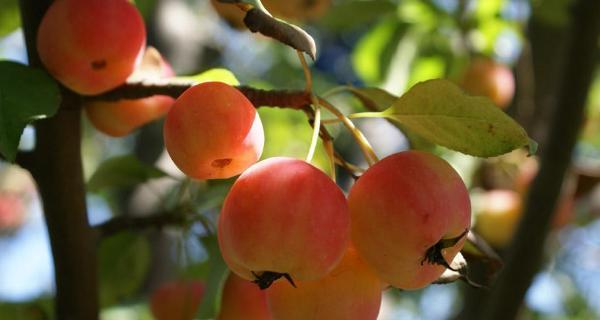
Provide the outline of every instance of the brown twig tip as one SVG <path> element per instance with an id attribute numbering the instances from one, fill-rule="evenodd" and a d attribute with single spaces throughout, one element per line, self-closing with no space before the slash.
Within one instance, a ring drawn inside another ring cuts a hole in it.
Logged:
<path id="1" fill-rule="evenodd" d="M 103 223 L 93 227 L 99 234 L 100 238 L 105 238 L 123 231 L 142 230 L 149 228 L 160 228 L 171 225 L 181 226 L 187 222 L 186 215 L 178 214 L 171 212 L 163 212 L 147 216 L 117 216 Z"/>
<path id="2" fill-rule="evenodd" d="M 306 53 L 315 61 L 316 56 L 316 47 L 314 39 L 309 34 L 299 27 L 285 22 L 281 20 L 276 19 L 260 9 L 256 8 L 251 8 L 245 15 L 244 22 L 250 31 L 254 32 L 258 32 L 268 37 L 270 37 L 296 49 Z"/>

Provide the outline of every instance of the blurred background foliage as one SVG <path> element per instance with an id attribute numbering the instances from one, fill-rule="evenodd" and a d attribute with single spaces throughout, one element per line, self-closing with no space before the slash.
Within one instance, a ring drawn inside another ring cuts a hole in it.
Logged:
<path id="1" fill-rule="evenodd" d="M 561 29 L 568 21 L 568 0 L 334 0 L 325 10 L 309 11 L 288 19 L 303 26 L 316 40 L 318 53 L 312 67 L 316 93 L 323 94 L 340 85 L 369 86 L 382 88 L 399 96 L 417 82 L 433 78 L 447 78 L 458 81 L 473 57 L 487 57 L 516 69 L 522 59 L 530 58 L 526 29 L 531 18 Z M 100 246 L 99 268 L 101 288 L 102 319 L 151 319 L 146 302 L 152 290 L 168 279 L 205 279 L 208 291 L 200 313 L 210 318 L 218 308 L 218 295 L 226 271 L 215 243 L 215 224 L 220 205 L 233 180 L 202 182 L 185 180 L 164 153 L 160 121 L 148 125 L 124 138 L 111 138 L 98 132 L 85 120 L 83 152 L 86 177 L 95 179 L 88 195 L 90 221 L 96 224 L 118 215 L 142 216 L 159 213 L 188 216 L 184 227 L 166 227 L 118 234 L 105 239 Z M 600 318 L 600 155 L 600 75 L 598 71 L 588 102 L 586 122 L 573 158 L 573 164 L 562 196 L 568 204 L 547 242 L 545 264 L 529 290 L 521 315 L 522 319 L 595 319 Z M 208 0 L 135 0 L 147 23 L 149 44 L 159 49 L 179 75 L 195 75 L 214 68 L 229 69 L 241 84 L 262 88 L 303 89 L 303 73 L 295 52 L 275 42 L 235 27 L 239 22 L 222 20 Z M 52 315 L 53 272 L 50 251 L 40 206 L 33 183 L 27 172 L 5 163 L 0 163 L 0 202 L 16 194 L 22 207 L 0 204 L 0 319 L 50 319 Z M 520 213 L 519 204 L 534 174 L 525 164 L 536 160 L 517 152 L 491 159 L 477 159 L 429 145 L 420 145 L 393 125 L 381 119 L 355 120 L 381 157 L 412 147 L 426 148 L 448 159 L 460 173 L 472 192 L 475 228 L 485 236 L 485 220 L 490 219 L 502 238 L 508 239 Z M 415 291 L 387 290 L 379 319 L 467 319 L 470 302 L 469 290 L 462 282 L 446 285 L 434 285 Z M 262 107 L 259 111 L 265 128 L 266 140 L 263 158 L 282 155 L 305 158 L 312 131 L 305 115 L 298 111 Z M 0 0 L 0 58 L 27 62 L 16 0 Z M 520 122 L 536 140 L 543 141 L 547 117 L 553 110 L 531 110 L 531 104 L 520 103 L 520 80 L 531 76 L 526 68 L 517 70 L 517 95 L 506 111 Z M 348 134 L 336 125 L 329 125 L 337 149 L 346 159 L 363 167 L 366 163 Z M 331 92 L 330 100 L 346 113 L 361 111 L 361 104 L 349 95 Z M 324 170 L 329 170 L 324 149 L 320 146 L 313 162 Z M 338 168 L 338 183 L 347 190 L 353 179 Z M 22 137 L 21 146 L 26 149 L 35 143 L 30 128 Z M 206 78 L 213 80 L 231 79 L 231 74 L 216 71 Z M 489 192 L 499 190 L 510 191 L 510 196 L 497 200 Z M 501 255 L 507 240 L 496 242 L 490 239 Z M 531 114 L 541 115 L 538 121 L 531 121 Z M 112 169 L 125 174 L 111 174 Z"/>

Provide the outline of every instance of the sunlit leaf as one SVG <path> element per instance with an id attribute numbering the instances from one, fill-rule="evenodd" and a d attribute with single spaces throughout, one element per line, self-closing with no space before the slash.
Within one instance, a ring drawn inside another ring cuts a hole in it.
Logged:
<path id="1" fill-rule="evenodd" d="M 0 0 L 0 37 L 1 37 L 17 29 L 21 25 L 18 4 L 18 0 Z"/>
<path id="2" fill-rule="evenodd" d="M 412 88 L 395 102 L 393 106 L 381 114 L 387 118 L 397 121 L 423 137 L 436 144 L 473 156 L 488 157 L 500 155 L 521 147 L 529 146 L 529 139 L 524 129 L 486 98 L 469 96 L 462 92 L 460 88 L 448 80 L 438 79 L 419 83 Z"/>
<path id="3" fill-rule="evenodd" d="M 10 61 L 0 61 L 0 152 L 8 161 L 14 161 L 22 132 L 27 125 L 35 120 L 52 116 L 57 112 L 60 102 L 60 93 L 58 85 L 50 76 L 43 71 Z"/>
<path id="4" fill-rule="evenodd" d="M 364 81 L 372 83 L 377 82 L 383 79 L 386 73 L 393 54 L 388 50 L 395 50 L 397 46 L 404 27 L 395 19 L 387 19 L 371 29 L 357 44 L 352 56 L 353 65 L 357 73 Z"/>
<path id="5" fill-rule="evenodd" d="M 190 81 L 199 83 L 213 81 L 217 81 L 225 83 L 230 85 L 235 86 L 239 85 L 239 82 L 235 76 L 232 72 L 226 69 L 220 68 L 214 68 L 198 74 L 190 76 L 180 76 L 175 78 L 176 81 Z"/>
<path id="6" fill-rule="evenodd" d="M 431 79 L 440 78 L 444 76 L 445 68 L 445 62 L 443 58 L 439 56 L 424 56 L 426 57 L 421 57 L 415 60 L 412 65 L 412 68 L 408 85 L 410 87 L 419 82 Z"/>
<path id="7" fill-rule="evenodd" d="M 350 87 L 349 89 L 363 104 L 368 110 L 373 111 L 382 111 L 387 109 L 392 106 L 394 102 L 398 99 L 398 97 L 382 89 L 373 87 L 367 87 L 363 88 L 355 87 Z"/>
<path id="8" fill-rule="evenodd" d="M 373 111 L 383 111 L 389 108 L 394 104 L 398 97 L 382 89 L 371 87 L 362 88 L 356 87 L 349 87 L 348 90 L 363 103 L 366 109 Z M 399 128 L 401 132 L 405 135 L 409 142 L 412 149 L 423 150 L 433 150 L 434 145 L 413 132 L 402 124 L 396 121 L 391 121 L 395 126 Z"/>
<path id="9" fill-rule="evenodd" d="M 89 192 L 97 192 L 107 188 L 117 188 L 130 187 L 147 181 L 151 179 L 163 177 L 168 174 L 155 167 L 142 162 L 132 155 L 125 156 L 120 156 L 108 159 L 101 163 L 88 182 L 87 187 Z"/>

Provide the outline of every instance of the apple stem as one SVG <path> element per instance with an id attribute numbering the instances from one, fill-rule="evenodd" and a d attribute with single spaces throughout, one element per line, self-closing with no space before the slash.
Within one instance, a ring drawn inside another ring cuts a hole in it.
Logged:
<path id="1" fill-rule="evenodd" d="M 377 162 L 378 158 L 375 153 L 372 147 L 366 138 L 363 134 L 353 123 L 349 118 L 342 113 L 334 106 L 329 102 L 323 98 L 319 98 L 319 103 L 338 118 L 350 132 L 359 146 L 366 159 L 367 163 L 371 166 Z"/>

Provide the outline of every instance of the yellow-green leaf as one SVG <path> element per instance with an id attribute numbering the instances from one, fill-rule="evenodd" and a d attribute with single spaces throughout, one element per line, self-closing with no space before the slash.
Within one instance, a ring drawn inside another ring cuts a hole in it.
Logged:
<path id="1" fill-rule="evenodd" d="M 523 128 L 496 106 L 487 98 L 470 96 L 464 93 L 460 88 L 450 81 L 441 79 L 436 79 L 419 83 L 414 86 L 388 109 L 381 114 L 387 118 L 397 121 L 418 134 L 436 144 L 470 155 L 484 157 L 490 157 L 500 155 L 530 144 L 527 134 Z"/>
<path id="2" fill-rule="evenodd" d="M 179 76 L 173 79 L 176 81 L 190 81 L 196 83 L 200 83 L 212 81 L 216 81 L 225 83 L 230 85 L 235 86 L 239 85 L 239 82 L 235 76 L 232 72 L 226 69 L 222 68 L 213 68 L 215 69 L 210 69 L 199 74 L 190 76 Z"/>

